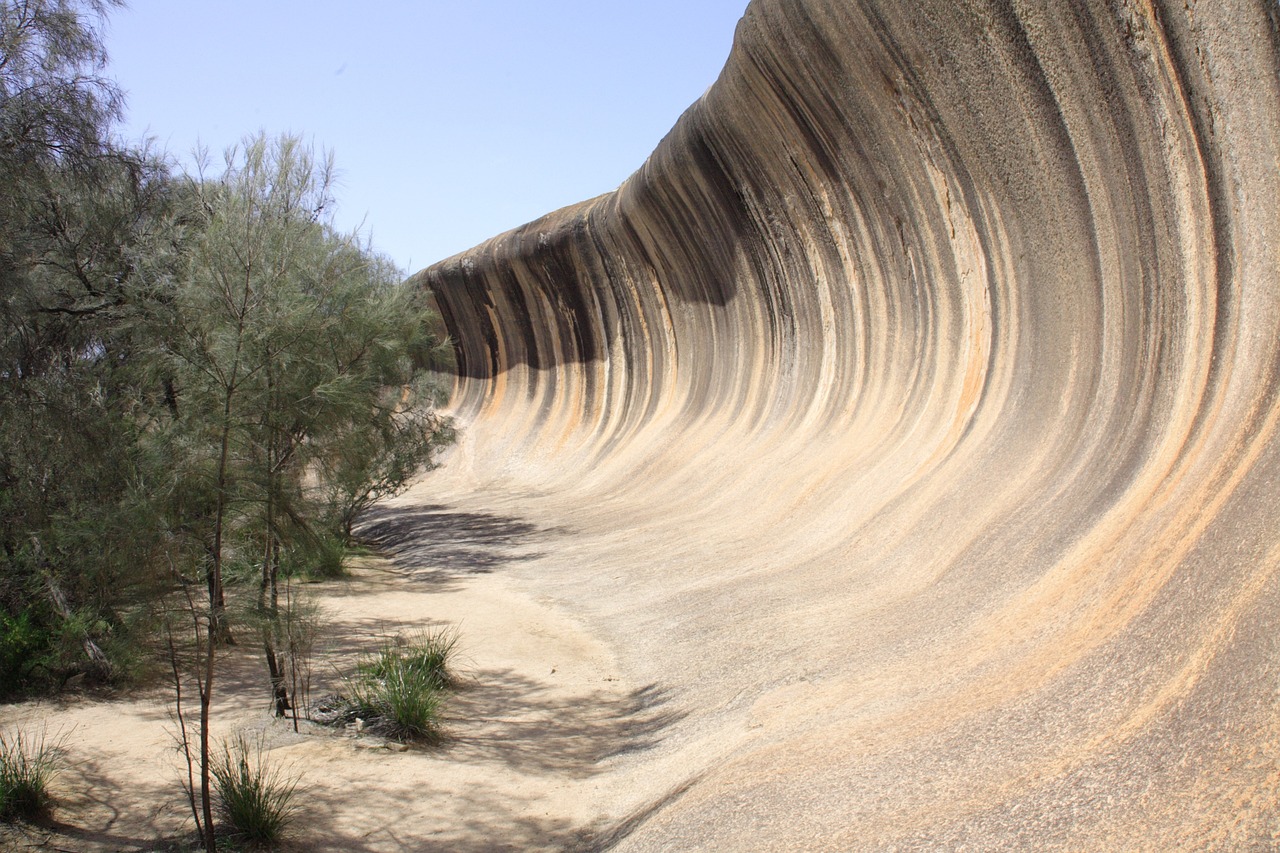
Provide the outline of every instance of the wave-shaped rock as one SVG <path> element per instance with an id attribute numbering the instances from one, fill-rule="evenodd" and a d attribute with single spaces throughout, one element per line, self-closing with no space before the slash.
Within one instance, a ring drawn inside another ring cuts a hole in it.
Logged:
<path id="1" fill-rule="evenodd" d="M 613 839 L 636 849 L 1271 849 L 1280 833 L 1280 439 L 1280 12 L 1273 0 L 752 0 L 723 74 L 620 190 L 551 215 L 420 273 L 459 344 L 454 406 L 469 435 L 446 476 L 461 488 L 522 495 L 530 512 L 572 528 L 562 563 L 548 562 L 540 581 L 611 639 L 634 674 L 666 687 L 686 716 L 633 783 L 648 801 Z"/>

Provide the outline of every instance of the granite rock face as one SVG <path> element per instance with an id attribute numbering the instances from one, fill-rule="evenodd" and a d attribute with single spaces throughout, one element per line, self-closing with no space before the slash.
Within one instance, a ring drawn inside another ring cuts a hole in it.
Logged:
<path id="1" fill-rule="evenodd" d="M 579 561 L 545 583 L 611 639 L 637 676 L 668 688 L 685 715 L 635 783 L 647 798 L 610 838 L 626 849 L 1273 849 L 1280 837 L 1280 17 L 1274 0 L 752 0 L 722 76 L 618 191 L 553 214 L 422 272 L 459 347 L 454 406 L 469 436 L 449 475 L 483 489 L 520 491 L 543 517 L 576 526 Z"/>

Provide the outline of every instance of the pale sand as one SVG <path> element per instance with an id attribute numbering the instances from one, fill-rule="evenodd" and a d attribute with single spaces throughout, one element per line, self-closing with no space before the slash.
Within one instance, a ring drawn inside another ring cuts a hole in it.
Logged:
<path id="1" fill-rule="evenodd" d="M 381 740 L 308 726 L 297 736 L 287 721 L 273 720 L 265 706 L 265 665 L 249 637 L 222 662 L 215 714 L 217 733 L 265 731 L 270 759 L 300 778 L 300 808 L 292 834 L 296 848 L 310 850 L 558 850 L 585 845 L 611 811 L 611 793 L 601 780 L 618 762 L 608 756 L 634 744 L 643 693 L 621 676 L 611 652 L 550 603 L 535 600 L 500 572 L 441 574 L 435 565 L 413 565 L 411 558 L 396 565 L 385 559 L 361 559 L 350 580 L 311 586 L 326 610 L 325 648 L 315 656 L 315 697 L 333 689 L 360 653 L 376 648 L 381 639 L 418 628 L 456 626 L 460 634 L 459 660 L 465 683 L 450 701 L 445 745 L 398 752 L 379 747 Z M 32 831 L 0 838 L 0 844 L 63 850 L 150 850 L 193 829 L 181 788 L 169 694 L 159 688 L 131 698 L 109 701 L 83 698 L 0 707 L 2 728 L 43 726 L 64 738 L 66 767 L 54 784 L 56 832 Z"/>

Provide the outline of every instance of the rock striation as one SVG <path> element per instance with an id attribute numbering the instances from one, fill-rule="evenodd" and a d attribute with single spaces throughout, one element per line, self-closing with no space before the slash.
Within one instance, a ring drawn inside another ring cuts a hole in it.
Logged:
<path id="1" fill-rule="evenodd" d="M 665 688 L 682 716 L 659 746 L 628 764 L 634 799 L 603 841 L 625 849 L 1271 849 L 1280 842 L 1280 166 L 1280 7 L 1272 0 L 751 0 L 722 76 L 618 191 L 552 214 L 421 272 L 458 346 L 454 410 L 468 433 L 443 480 L 460 493 L 518 495 L 529 517 L 573 530 L 561 564 L 550 558 L 528 579 L 608 637 L 634 675 Z"/>

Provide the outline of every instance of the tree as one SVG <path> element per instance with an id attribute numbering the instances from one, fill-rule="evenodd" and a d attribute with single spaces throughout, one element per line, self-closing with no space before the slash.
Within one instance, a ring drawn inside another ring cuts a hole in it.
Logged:
<path id="1" fill-rule="evenodd" d="M 111 143 L 111 127 L 120 114 L 121 94 L 100 74 L 106 57 L 94 26 L 114 3 L 61 0 L 9 0 L 0 5 L 0 650 L 0 695 L 44 678 L 63 679 L 78 672 L 107 678 L 118 667 L 133 604 L 149 598 L 152 581 L 145 537 L 128 534 L 120 521 L 140 511 L 120 484 L 136 480 L 135 457 L 129 452 L 136 430 L 137 351 L 144 303 L 156 297 L 148 278 L 174 255 L 164 165 L 144 151 L 127 151 Z"/>
<path id="2" fill-rule="evenodd" d="M 234 613 L 260 636 L 277 713 L 298 704 L 281 638 L 293 639 L 292 595 L 281 596 L 280 581 L 350 539 L 353 520 L 374 498 L 401 490 L 453 434 L 432 406 L 440 397 L 425 368 L 447 348 L 429 333 L 436 320 L 417 294 L 400 286 L 401 272 L 355 235 L 339 233 L 332 224 L 332 160 L 319 161 L 296 139 L 252 138 L 228 154 L 222 173 L 175 177 L 162 158 L 111 141 L 122 94 L 100 74 L 106 58 L 95 27 L 117 0 L 0 0 L 0 696 L 81 673 L 115 678 L 138 637 L 161 638 L 169 652 L 194 817 L 207 849 L 214 850 L 210 785 L 209 716 L 220 654 Z M 192 682 L 200 705 L 198 730 L 186 724 Z"/>
<path id="3" fill-rule="evenodd" d="M 438 344 L 427 333 L 434 319 L 419 297 L 399 285 L 401 273 L 352 234 L 340 234 L 331 223 L 332 159 L 319 160 L 294 136 L 270 141 L 260 134 L 227 153 L 220 176 L 194 178 L 187 192 L 201 220 L 173 295 L 173 316 L 156 365 L 172 417 L 150 436 L 173 460 L 168 490 L 173 510 L 168 526 L 199 546 L 185 551 L 198 559 L 205 595 L 199 630 L 203 660 L 199 678 L 203 812 L 208 824 L 208 718 L 219 644 L 227 639 L 227 589 L 254 572 L 253 612 L 258 624 L 277 715 L 291 708 L 288 681 L 279 651 L 281 570 L 304 563 L 334 532 L 349 532 L 350 505 L 401 488 L 451 436 L 447 423 L 431 411 L 431 389 L 422 370 Z"/>

